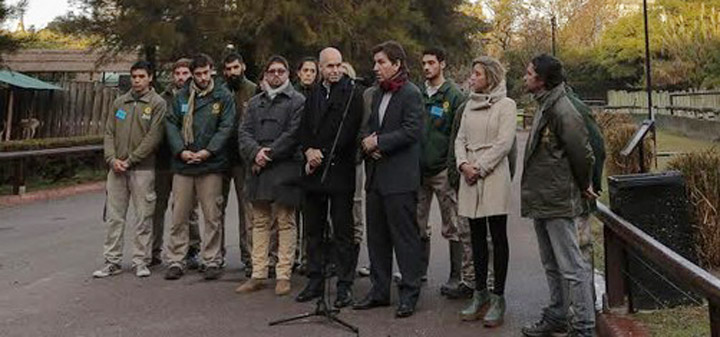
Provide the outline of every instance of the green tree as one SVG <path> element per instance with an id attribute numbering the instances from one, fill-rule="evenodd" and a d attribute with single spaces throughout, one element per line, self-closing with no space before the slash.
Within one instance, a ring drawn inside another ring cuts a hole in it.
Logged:
<path id="1" fill-rule="evenodd" d="M 223 54 L 228 44 L 233 44 L 247 60 L 251 71 L 272 54 L 282 54 L 293 62 L 307 55 L 316 55 L 322 47 L 332 45 L 340 48 L 348 60 L 355 63 L 360 72 L 368 72 L 371 66 L 369 53 L 372 46 L 387 39 L 394 39 L 403 44 L 413 59 L 419 58 L 420 49 L 428 45 L 442 45 L 459 61 L 470 58 L 470 36 L 482 27 L 482 22 L 459 11 L 458 7 L 467 0 L 350 0 L 266 0 L 228 0 L 208 1 L 186 0 L 77 0 L 82 10 L 80 14 L 64 16 L 55 23 L 65 31 L 98 36 L 97 47 L 110 54 L 120 52 L 137 51 L 146 59 L 164 62 L 201 51 L 217 57 Z"/>
<path id="2" fill-rule="evenodd" d="M 0 64 L 2 64 L 2 54 L 16 50 L 19 46 L 21 41 L 14 37 L 10 33 L 0 29 Z M 15 13 L 19 9 L 16 7 L 12 7 L 6 4 L 5 0 L 0 0 L 0 25 L 5 24 L 7 20 L 13 18 Z"/>

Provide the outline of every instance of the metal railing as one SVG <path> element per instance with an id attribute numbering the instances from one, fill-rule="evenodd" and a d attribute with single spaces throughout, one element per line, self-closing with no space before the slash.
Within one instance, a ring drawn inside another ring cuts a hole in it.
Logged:
<path id="1" fill-rule="evenodd" d="M 63 155 L 71 155 L 84 154 L 103 151 L 103 145 L 87 145 L 85 146 L 81 146 L 47 149 L 22 151 L 4 152 L 0 152 L 0 161 L 10 160 L 14 161 L 14 178 L 12 193 L 15 195 L 20 195 L 25 193 L 26 176 L 25 162 L 27 159 L 37 157 L 45 157 Z"/>
<path id="2" fill-rule="evenodd" d="M 598 209 L 596 216 L 604 224 L 603 228 L 605 255 L 605 273 L 607 300 L 608 308 L 615 309 L 627 307 L 629 311 L 633 311 L 632 295 L 630 296 L 630 282 L 627 277 L 628 259 L 630 248 L 644 258 L 656 264 L 663 273 L 674 282 L 686 285 L 689 289 L 706 298 L 708 302 L 711 336 L 720 337 L 720 279 L 673 251 L 615 213 L 602 203 L 598 203 Z"/>

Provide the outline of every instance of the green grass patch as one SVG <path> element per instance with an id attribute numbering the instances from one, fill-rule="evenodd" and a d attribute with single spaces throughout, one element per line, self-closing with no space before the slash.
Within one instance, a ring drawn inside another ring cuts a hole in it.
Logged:
<path id="1" fill-rule="evenodd" d="M 710 336 L 710 329 L 708 311 L 707 305 L 699 307 L 682 307 L 653 311 L 633 313 L 633 318 L 639 320 L 649 331 L 651 336 L 676 337 L 699 337 Z"/>

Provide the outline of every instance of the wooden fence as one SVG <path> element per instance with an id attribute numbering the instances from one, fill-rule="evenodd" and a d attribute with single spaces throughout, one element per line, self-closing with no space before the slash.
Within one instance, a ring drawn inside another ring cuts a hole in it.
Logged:
<path id="1" fill-rule="evenodd" d="M 653 104 L 656 108 L 656 113 L 701 119 L 716 120 L 720 120 L 720 115 L 717 110 L 720 109 L 720 92 L 716 91 L 682 92 L 655 91 L 652 96 L 653 98 Z M 632 92 L 622 91 L 608 91 L 608 107 L 621 107 L 628 110 L 632 113 L 647 113 L 647 93 L 643 91 L 636 91 Z"/>
<path id="2" fill-rule="evenodd" d="M 80 136 L 101 134 L 104 123 L 112 107 L 112 103 L 118 94 L 118 89 L 105 86 L 100 83 L 80 82 L 66 82 L 57 84 L 66 90 L 59 91 L 14 89 L 14 115 L 12 119 L 12 140 L 21 139 L 23 131 L 22 119 L 36 118 L 41 124 L 37 129 L 34 138 L 47 138 Z M 7 107 L 0 111 L 5 124 Z M 0 97 L 7 97 L 8 89 L 2 89 Z"/>

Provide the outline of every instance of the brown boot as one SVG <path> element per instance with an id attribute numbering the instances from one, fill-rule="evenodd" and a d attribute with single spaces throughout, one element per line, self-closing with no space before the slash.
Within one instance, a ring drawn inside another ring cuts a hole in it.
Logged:
<path id="1" fill-rule="evenodd" d="M 258 291 L 264 288 L 265 288 L 265 280 L 261 279 L 251 278 L 237 288 L 236 288 L 235 292 L 244 294 L 245 293 L 250 293 Z"/>
<path id="2" fill-rule="evenodd" d="M 279 281 L 278 279 L 276 285 L 275 290 L 275 294 L 278 296 L 282 296 L 290 294 L 291 290 L 291 284 L 289 280 L 280 279 Z"/>

